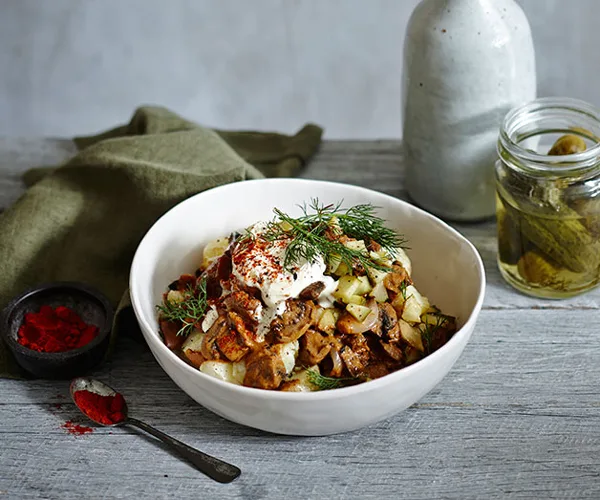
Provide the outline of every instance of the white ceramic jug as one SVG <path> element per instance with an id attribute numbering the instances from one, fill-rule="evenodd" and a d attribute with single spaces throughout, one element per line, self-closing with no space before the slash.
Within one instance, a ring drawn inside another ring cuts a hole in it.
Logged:
<path id="1" fill-rule="evenodd" d="M 412 199 L 420 206 L 444 218 L 461 221 L 478 220 L 493 216 L 495 209 L 494 162 L 497 156 L 496 145 L 500 123 L 509 109 L 534 99 L 536 94 L 535 56 L 529 24 L 521 8 L 512 0 L 423 0 L 416 8 L 409 21 L 404 47 L 403 100 L 403 142 L 407 172 L 407 188 Z"/>

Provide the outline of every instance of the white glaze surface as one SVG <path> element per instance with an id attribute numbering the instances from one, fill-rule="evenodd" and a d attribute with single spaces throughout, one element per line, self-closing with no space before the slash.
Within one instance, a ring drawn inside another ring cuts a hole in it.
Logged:
<path id="1" fill-rule="evenodd" d="M 496 155 L 496 143 L 500 122 L 508 110 L 533 99 L 536 93 L 535 58 L 529 25 L 520 7 L 512 0 L 424 0 L 415 10 L 409 22 L 404 50 L 403 106 L 404 110 L 403 134 L 407 169 L 407 187 L 412 198 L 423 207 L 441 216 L 456 220 L 473 220 L 491 216 L 494 212 L 494 193 L 493 166 Z"/>

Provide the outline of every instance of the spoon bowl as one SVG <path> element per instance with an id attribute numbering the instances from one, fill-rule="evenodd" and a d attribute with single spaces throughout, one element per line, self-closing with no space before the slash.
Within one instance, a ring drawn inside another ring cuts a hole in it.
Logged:
<path id="1" fill-rule="evenodd" d="M 103 426 L 115 426 L 122 425 L 128 421 L 128 409 L 127 404 L 123 398 L 121 413 L 123 414 L 123 419 L 117 422 L 109 424 L 98 420 L 91 415 L 87 408 L 81 407 L 75 397 L 75 393 L 82 391 L 87 391 L 106 397 L 113 397 L 118 394 L 114 389 L 100 381 L 95 379 L 84 377 L 80 377 L 73 380 L 70 385 L 70 393 L 71 397 L 80 411 L 86 415 L 91 420 L 97 424 Z"/>
<path id="2" fill-rule="evenodd" d="M 138 428 L 159 439 L 173 451 L 188 461 L 199 470 L 216 481 L 223 483 L 228 483 L 234 480 L 241 474 L 241 470 L 235 466 L 204 453 L 183 443 L 142 421 L 128 416 L 128 407 L 122 395 L 109 386 L 95 379 L 84 377 L 80 377 L 71 381 L 70 392 L 73 401 L 83 414 L 99 425 L 110 427 L 125 425 L 130 425 Z M 76 394 L 82 391 L 87 391 L 101 396 L 120 399 L 118 411 L 112 413 L 106 417 L 111 423 L 94 418 L 89 409 L 80 405 Z"/>

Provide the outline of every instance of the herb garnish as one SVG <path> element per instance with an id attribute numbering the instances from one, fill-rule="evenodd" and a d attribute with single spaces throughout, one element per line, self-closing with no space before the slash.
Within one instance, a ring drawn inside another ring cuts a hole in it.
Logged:
<path id="1" fill-rule="evenodd" d="M 311 368 L 312 369 L 307 369 L 307 373 L 309 382 L 320 390 L 327 390 L 339 388 L 347 385 L 352 382 L 356 382 L 360 380 L 358 377 L 349 377 L 343 378 L 329 377 L 322 375 L 317 371 Z"/>
<path id="2" fill-rule="evenodd" d="M 437 331 L 441 328 L 445 326 L 448 320 L 444 315 L 436 314 L 436 324 L 425 323 L 423 328 L 421 330 L 421 337 L 424 342 L 424 346 L 426 354 L 431 354 L 431 344 L 434 336 Z"/>
<path id="3" fill-rule="evenodd" d="M 188 335 L 191 331 L 196 323 L 203 317 L 208 308 L 206 284 L 206 278 L 197 280 L 195 287 L 189 286 L 187 290 L 182 292 L 183 296 L 182 301 L 173 301 L 165 300 L 163 304 L 156 306 L 160 314 L 162 319 L 169 321 L 180 321 L 182 326 L 176 335 Z"/>
<path id="4" fill-rule="evenodd" d="M 337 232 L 367 243 L 371 240 L 376 241 L 384 251 L 393 256 L 396 250 L 406 243 L 403 237 L 385 226 L 385 220 L 375 215 L 376 207 L 370 204 L 357 205 L 347 209 L 342 208 L 341 203 L 325 205 L 320 204 L 318 199 L 312 199 L 308 206 L 304 204 L 300 206 L 304 215 L 295 219 L 279 209 L 274 208 L 275 219 L 267 224 L 266 231 L 261 236 L 268 241 L 289 240 L 284 261 L 284 267 L 289 270 L 304 261 L 313 262 L 320 256 L 326 260 L 335 258 L 351 268 L 358 264 L 364 268 L 374 268 L 384 271 L 390 267 L 376 261 L 366 252 L 346 246 L 331 235 Z"/>
<path id="5" fill-rule="evenodd" d="M 403 298 L 403 300 L 405 300 L 407 299 L 406 295 L 407 289 L 407 283 L 405 279 L 400 285 L 400 292 Z"/>

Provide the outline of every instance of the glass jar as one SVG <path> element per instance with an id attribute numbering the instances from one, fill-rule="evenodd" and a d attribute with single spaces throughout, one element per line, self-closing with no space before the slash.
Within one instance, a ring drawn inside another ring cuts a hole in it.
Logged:
<path id="1" fill-rule="evenodd" d="M 544 298 L 565 298 L 590 290 L 600 282 L 600 110 L 580 100 L 565 98 L 542 98 L 510 111 L 505 118 L 501 128 L 498 143 L 499 158 L 495 166 L 497 197 L 498 263 L 502 275 L 507 282 L 524 293 Z"/>

